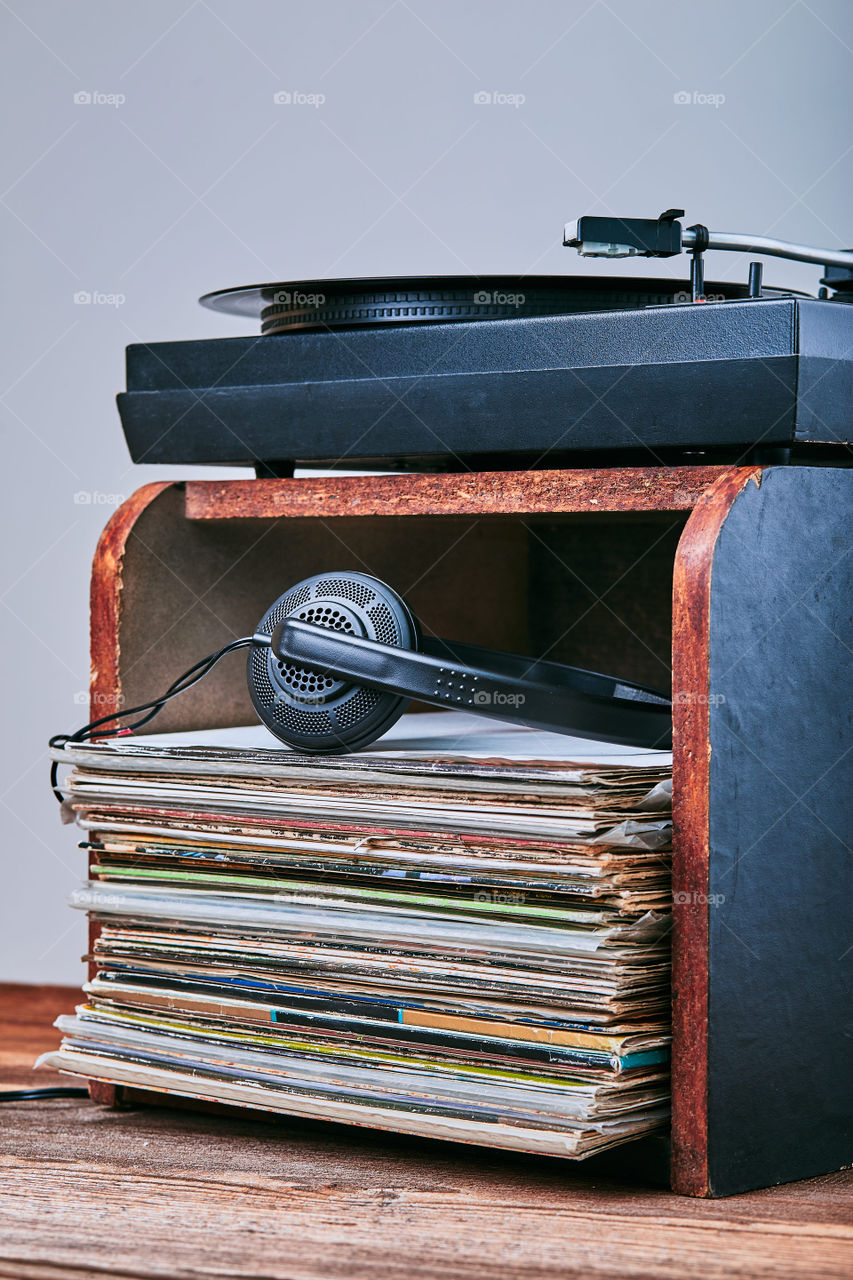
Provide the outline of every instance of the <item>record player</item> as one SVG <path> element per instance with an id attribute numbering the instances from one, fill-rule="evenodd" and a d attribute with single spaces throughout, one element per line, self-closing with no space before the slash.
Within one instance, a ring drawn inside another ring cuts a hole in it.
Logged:
<path id="1" fill-rule="evenodd" d="M 201 304 L 219 313 L 258 319 L 260 335 L 134 345 L 127 348 L 127 389 L 117 400 L 132 460 L 141 463 L 245 465 L 266 476 L 287 476 L 298 466 L 400 470 L 490 469 L 495 467 L 847 459 L 853 431 L 853 251 L 834 251 L 681 225 L 682 210 L 669 209 L 657 219 L 585 217 L 566 227 L 564 243 L 586 256 L 611 258 L 691 256 L 689 280 L 602 275 L 443 277 L 282 282 L 222 290 L 201 297 Z M 751 262 L 746 282 L 705 282 L 704 254 L 718 248 L 816 263 L 823 268 L 820 292 L 815 296 L 764 285 L 761 262 Z"/>

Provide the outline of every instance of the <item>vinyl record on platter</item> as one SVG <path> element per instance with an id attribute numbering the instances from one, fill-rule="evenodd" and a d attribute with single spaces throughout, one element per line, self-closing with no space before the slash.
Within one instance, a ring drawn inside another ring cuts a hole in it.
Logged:
<path id="1" fill-rule="evenodd" d="M 207 308 L 227 314 L 261 319 L 262 334 L 331 329 L 350 329 L 389 325 L 442 323 L 531 317 L 660 306 L 689 300 L 690 283 L 676 279 L 587 275 L 575 276 L 531 276 L 513 275 L 406 277 L 283 282 L 226 289 L 204 295 L 199 301 Z M 717 300 L 747 297 L 747 286 L 741 282 L 707 283 L 706 292 Z M 779 295 L 781 291 L 765 289 L 765 295 Z"/>

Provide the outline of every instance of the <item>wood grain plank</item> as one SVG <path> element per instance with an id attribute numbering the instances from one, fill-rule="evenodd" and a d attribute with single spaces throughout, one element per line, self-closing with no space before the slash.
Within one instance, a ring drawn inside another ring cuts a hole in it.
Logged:
<path id="1" fill-rule="evenodd" d="M 844 1173 L 719 1201 L 690 1200 L 661 1189 L 630 1186 L 598 1166 L 476 1150 L 316 1122 L 233 1119 L 153 1108 L 117 1112 L 71 1100 L 5 1104 L 0 1115 L 0 1277 L 42 1280 L 250 1278 L 427 1280 L 562 1277 L 814 1277 L 818 1280 L 848 1275 L 853 1232 L 853 1177 Z M 76 1001 L 73 988 L 0 988 L 0 1017 L 4 1030 L 3 1074 L 22 1084 L 35 1054 L 57 1043 L 49 1021 Z M 32 1084 L 52 1083 L 53 1073 L 29 1073 Z"/>

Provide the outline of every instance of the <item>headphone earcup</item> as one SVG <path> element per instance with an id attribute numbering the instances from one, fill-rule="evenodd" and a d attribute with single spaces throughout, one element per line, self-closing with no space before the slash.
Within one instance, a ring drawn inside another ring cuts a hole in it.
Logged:
<path id="1" fill-rule="evenodd" d="M 367 745 L 389 730 L 409 704 L 405 697 L 368 688 L 309 668 L 302 668 L 278 659 L 268 646 L 255 645 L 250 652 L 247 667 L 248 689 L 257 715 L 272 733 L 294 749 L 307 754 L 345 753 Z M 259 623 L 255 633 L 271 636 L 277 624 L 288 617 L 397 647 L 413 649 L 420 647 L 417 622 L 402 597 L 376 578 L 357 572 L 335 572 L 313 576 L 300 582 L 276 600 Z"/>

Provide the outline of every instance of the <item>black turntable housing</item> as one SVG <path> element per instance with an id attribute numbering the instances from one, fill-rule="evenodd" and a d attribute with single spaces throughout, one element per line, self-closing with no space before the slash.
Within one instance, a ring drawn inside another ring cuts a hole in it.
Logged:
<path id="1" fill-rule="evenodd" d="M 708 283 L 701 306 L 691 301 L 690 284 L 676 280 L 581 276 L 327 282 L 264 286 L 209 295 L 202 301 L 215 309 L 262 318 L 264 335 L 135 345 L 127 349 L 127 391 L 117 398 L 128 447 L 134 462 L 254 465 L 260 474 L 287 475 L 295 464 L 345 468 L 436 469 L 500 466 L 508 462 L 555 466 L 570 456 L 572 464 L 671 460 L 753 458 L 755 449 L 789 449 L 804 457 L 815 442 L 825 448 L 848 443 L 853 406 L 853 310 L 842 293 L 824 301 L 766 289 L 751 299 L 745 284 Z"/>

